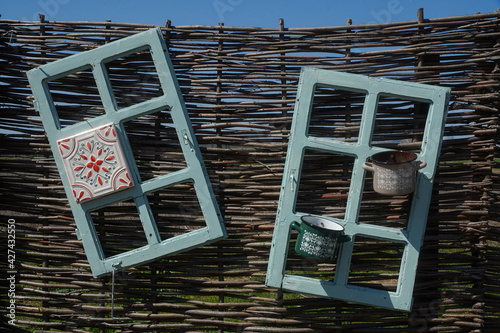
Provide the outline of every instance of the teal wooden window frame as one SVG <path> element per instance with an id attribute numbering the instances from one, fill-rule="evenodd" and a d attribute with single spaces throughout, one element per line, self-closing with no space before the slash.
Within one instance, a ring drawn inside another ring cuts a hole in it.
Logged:
<path id="1" fill-rule="evenodd" d="M 301 73 L 279 201 L 266 280 L 266 285 L 284 290 L 399 310 L 410 311 L 412 306 L 414 285 L 419 253 L 423 241 L 432 191 L 432 185 L 439 156 L 450 93 L 448 88 L 364 76 L 312 68 L 304 68 Z M 353 240 L 342 244 L 333 279 L 327 281 L 319 279 L 290 274 L 285 274 L 285 270 L 291 233 L 291 223 L 299 220 L 305 213 L 295 211 L 298 184 L 301 177 L 302 162 L 307 148 L 354 157 L 354 162 L 346 210 L 345 219 L 327 218 L 344 226 L 346 234 L 354 240 L 357 235 L 396 243 L 404 245 L 396 291 L 388 291 L 349 284 L 348 279 L 354 244 Z M 372 145 L 371 140 L 374 129 L 377 107 L 380 96 L 391 96 L 411 101 L 429 103 L 429 108 L 419 158 L 427 162 L 427 166 L 418 172 L 416 186 L 411 205 L 407 229 L 403 230 L 358 222 L 365 176 L 362 165 L 371 155 L 388 149 Z M 354 143 L 322 137 L 308 136 L 308 130 L 316 86 L 365 93 L 365 98 L 358 140 Z"/>
<path id="2" fill-rule="evenodd" d="M 33 92 L 36 109 L 40 114 L 77 226 L 77 236 L 81 239 L 94 276 L 99 277 L 120 270 L 150 262 L 164 256 L 170 255 L 214 242 L 227 236 L 220 212 L 203 161 L 168 53 L 160 28 L 155 28 L 104 45 L 92 50 L 80 53 L 30 70 L 27 74 Z M 113 123 L 123 147 L 134 184 L 129 188 L 80 203 L 74 201 L 70 182 L 65 176 L 63 162 L 57 146 L 57 141 Z M 141 181 L 138 168 L 125 132 L 124 122 L 162 110 L 168 110 L 175 126 L 187 167 L 180 170 L 145 181 Z M 150 193 L 181 183 L 192 182 L 206 223 L 206 227 L 161 241 L 156 222 L 146 196 Z M 142 51 L 149 51 L 155 65 L 163 94 L 146 101 L 122 108 L 118 107 L 106 68 L 106 64 L 114 60 Z M 132 198 L 135 202 L 148 244 L 140 248 L 106 258 L 91 218 L 91 212 L 118 202 L 122 202 Z M 76 72 L 85 68 L 91 68 L 104 109 L 105 114 L 95 118 L 68 126 L 62 127 L 48 84 L 49 82 Z"/>

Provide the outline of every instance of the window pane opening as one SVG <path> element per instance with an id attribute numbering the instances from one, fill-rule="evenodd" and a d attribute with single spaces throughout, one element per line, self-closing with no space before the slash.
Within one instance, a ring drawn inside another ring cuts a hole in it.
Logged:
<path id="1" fill-rule="evenodd" d="M 404 248 L 404 244 L 390 241 L 377 239 L 361 236 L 355 236 L 354 241 L 354 245 L 350 268 L 348 284 L 376 289 L 393 292 L 397 290 L 400 269 Z"/>
<path id="2" fill-rule="evenodd" d="M 138 212 L 136 204 L 134 200 L 129 200 L 116 203 L 91 212 L 91 218 L 94 224 L 105 258 L 107 258 L 145 246 L 148 244 Z"/>
<path id="3" fill-rule="evenodd" d="M 169 112 L 164 110 L 158 112 L 136 118 L 125 123 L 125 128 L 127 135 L 142 182 L 143 181 L 157 177 L 186 168 L 187 164 L 177 135 L 176 129 Z"/>
<path id="4" fill-rule="evenodd" d="M 163 95 L 163 91 L 161 87 L 157 70 L 149 50 L 145 50 L 140 52 L 121 57 L 105 64 L 117 105 L 119 109 L 134 105 Z"/>
<path id="5" fill-rule="evenodd" d="M 84 67 L 83 69 L 54 80 L 48 81 L 48 85 L 54 106 L 58 115 L 61 129 L 71 125 L 104 115 L 105 113 L 93 74 L 90 67 Z"/>
<path id="6" fill-rule="evenodd" d="M 147 198 L 154 216 L 161 240 L 164 240 L 206 227 L 206 223 L 194 188 L 193 181 L 177 184 L 148 194 Z"/>
<path id="7" fill-rule="evenodd" d="M 345 142 L 357 142 L 359 135 L 361 120 L 366 94 L 363 92 L 335 89 L 331 87 L 318 85 L 315 89 L 309 124 L 308 135 L 318 137 L 326 137 L 331 138 Z"/>
<path id="8" fill-rule="evenodd" d="M 346 209 L 353 167 L 355 158 L 351 156 L 323 152 L 306 148 L 303 159 L 302 171 L 298 189 L 298 195 L 295 210 L 300 212 L 341 219 L 345 218 Z"/>

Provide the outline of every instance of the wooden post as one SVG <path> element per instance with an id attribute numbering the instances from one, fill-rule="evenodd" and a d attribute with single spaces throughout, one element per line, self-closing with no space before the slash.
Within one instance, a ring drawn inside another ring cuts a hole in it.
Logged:
<path id="1" fill-rule="evenodd" d="M 217 55 L 218 53 L 217 67 L 216 100 L 216 105 L 222 105 L 222 100 L 221 96 L 222 92 L 222 82 L 223 70 L 222 72 L 223 61 L 221 60 L 221 56 L 224 48 L 223 43 L 223 39 L 219 37 L 218 43 Z M 224 272 L 223 274 L 224 266 L 223 253 L 224 247 L 218 242 L 218 249 L 217 254 L 219 261 L 218 266 L 219 274 L 218 281 L 224 281 Z M 224 191 L 220 189 L 221 183 L 219 180 L 219 187 L 216 191 L 220 203 L 224 206 Z M 224 32 L 224 23 L 220 21 L 218 35 L 222 36 Z M 217 107 L 216 124 L 220 122 L 221 118 L 219 110 L 222 110 Z M 216 134 L 219 138 L 222 134 L 222 130 L 220 126 L 216 126 Z M 219 294 L 219 303 L 225 303 L 225 297 L 223 294 Z M 222 163 L 218 163 L 218 168 L 220 172 L 224 169 L 224 165 Z M 218 332 L 220 333 L 224 333 L 224 327 L 219 325 Z M 217 148 L 222 148 L 222 144 L 220 140 L 217 140 Z M 218 320 L 224 321 L 224 317 L 219 317 Z M 219 157 L 217 162 L 221 162 L 221 158 Z M 224 211 L 222 206 L 222 216 Z"/>
<path id="2" fill-rule="evenodd" d="M 432 295 L 431 297 L 415 295 L 414 304 L 423 303 L 427 304 L 424 310 L 415 306 L 414 312 L 409 314 L 409 318 L 414 318 L 416 312 L 419 318 L 415 324 L 411 319 L 409 322 L 409 327 L 421 325 L 421 320 L 426 320 L 426 325 L 434 325 L 427 318 L 421 319 L 422 315 L 434 310 L 434 307 L 428 306 L 439 294 L 439 285 L 434 284 L 428 287 L 429 291 L 426 295 Z M 429 109 L 429 103 L 414 102 L 414 133 L 412 139 L 413 142 L 422 141 L 425 122 Z M 426 232 L 426 236 L 439 234 L 439 222 L 436 218 L 438 215 L 438 204 L 434 206 L 433 203 L 439 200 L 439 191 L 438 186 L 434 186 L 432 192 L 431 206 L 430 204 Z M 417 65 L 415 69 L 415 75 L 417 80 L 426 75 L 418 73 L 429 71 L 424 67 L 438 65 L 440 61 L 440 55 L 417 55 Z M 440 243 L 436 237 L 429 237 L 423 244 L 420 256 L 420 261 L 428 260 L 428 258 L 438 258 L 439 254 L 438 248 Z M 436 282 L 435 277 L 439 270 L 438 264 L 433 268 L 431 273 L 429 266 L 425 266 L 427 271 L 422 274 L 416 276 L 416 286 L 420 283 L 426 284 L 430 282 L 431 284 Z M 419 35 L 425 35 L 426 31 L 422 25 L 425 21 L 423 8 L 419 8 L 417 12 L 417 18 L 419 26 Z M 439 178 L 439 164 L 438 162 L 435 178 Z M 434 318 L 434 314 L 430 314 L 430 318 Z M 423 271 L 422 267 L 419 271 Z"/>

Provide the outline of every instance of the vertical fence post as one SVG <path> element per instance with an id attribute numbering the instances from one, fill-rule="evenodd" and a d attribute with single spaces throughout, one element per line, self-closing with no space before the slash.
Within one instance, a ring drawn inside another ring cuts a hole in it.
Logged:
<path id="1" fill-rule="evenodd" d="M 223 45 L 224 23 L 220 21 L 219 25 L 218 36 L 219 34 L 217 54 L 218 54 L 217 65 L 216 104 L 218 106 L 222 105 L 222 100 L 221 96 L 222 92 L 223 61 L 221 58 L 224 47 Z M 224 265 L 223 256 L 224 258 L 223 250 L 224 248 L 219 241 L 217 248 L 217 254 L 219 261 L 218 265 L 219 275 L 219 281 L 224 281 Z M 221 206 L 222 216 L 225 216 L 224 211 L 224 192 L 221 188 L 221 183 L 219 180 L 216 192 L 219 200 L 219 206 Z M 216 110 L 216 124 L 221 121 L 220 110 L 218 107 Z M 219 138 L 222 134 L 222 128 L 216 125 L 216 134 Z M 218 301 L 220 303 L 225 303 L 225 298 L 223 294 L 219 294 Z M 222 176 L 223 173 L 224 163 L 218 163 L 218 168 Z M 217 140 L 217 148 L 222 148 L 221 140 Z M 223 326 L 219 326 L 218 332 L 223 333 L 224 329 Z M 220 162 L 222 160 L 219 154 L 217 161 Z M 219 317 L 219 320 L 224 321 L 224 317 Z"/>
<path id="2" fill-rule="evenodd" d="M 287 94 L 286 87 L 286 66 L 283 62 L 285 62 L 286 52 L 282 52 L 280 55 L 280 70 L 282 90 L 282 94 L 281 98 L 285 102 Z M 284 120 L 281 132 L 282 138 L 282 143 L 286 143 L 288 142 L 288 138 L 287 134 L 288 130 L 287 122 L 285 120 L 287 116 L 288 111 L 286 107 L 288 105 L 284 102 L 282 104 L 282 115 Z M 284 36 L 285 32 L 284 19 L 280 17 L 279 22 L 279 41 L 282 42 L 286 39 Z M 276 297 L 277 302 L 277 306 L 281 307 L 283 306 L 284 294 L 282 289 L 278 289 Z M 284 144 L 282 150 L 283 158 L 283 162 L 286 158 L 287 148 L 285 144 Z M 280 319 L 282 318 L 282 312 L 279 313 Z"/>
<path id="3" fill-rule="evenodd" d="M 47 59 L 46 43 L 45 45 L 46 40 L 44 37 L 46 33 L 45 24 L 45 15 L 40 13 L 39 16 L 40 30 L 39 35 L 43 41 L 40 47 L 40 53 L 42 58 Z M 43 179 L 49 180 L 50 178 L 49 170 L 47 168 L 43 168 Z M 42 261 L 42 267 L 46 268 L 49 267 L 49 259 L 45 256 Z M 44 311 L 42 317 L 44 322 L 50 322 L 50 316 Z M 43 154 L 45 159 L 49 160 L 51 157 L 50 149 Z M 49 212 L 47 208 L 42 208 L 42 216 L 49 216 Z M 45 228 L 50 225 L 49 219 L 43 219 L 42 223 Z M 42 308 L 47 308 L 50 306 L 48 301 L 42 300 Z M 47 280 L 42 279 L 42 284 L 45 285 L 51 283 Z M 42 292 L 49 292 L 48 288 L 42 286 Z M 48 186 L 48 183 L 44 182 L 41 186 Z"/>
<path id="4" fill-rule="evenodd" d="M 103 210 L 99 210 L 97 214 L 98 214 L 99 218 L 99 223 L 95 227 L 98 233 L 105 237 L 106 227 L 102 224 L 105 219 L 105 213 Z M 110 286 L 111 290 L 112 297 L 112 308 L 114 303 L 114 298 L 115 296 L 113 292 L 115 287 L 114 283 L 117 281 L 112 281 Z M 106 32 L 105 40 L 105 44 L 109 43 L 111 40 L 110 34 Z M 106 333 L 106 329 L 104 326 L 100 325 L 99 329 L 99 333 Z M 105 27 L 106 31 L 109 32 L 111 29 L 111 25 L 106 24 Z M 103 279 L 102 285 L 104 290 L 106 290 L 106 283 L 107 279 L 105 280 Z M 111 320 L 113 320 L 114 315 L 113 308 L 111 310 Z M 112 19 L 106 19 L 106 23 L 110 23 Z M 106 304 L 105 300 L 101 300 L 102 304 L 104 305 Z M 103 313 L 100 317 L 104 317 L 107 314 Z"/>
<path id="5" fill-rule="evenodd" d="M 437 309 L 434 302 L 439 295 L 441 283 L 437 283 L 435 277 L 439 270 L 439 262 L 437 261 L 434 267 L 421 265 L 416 278 L 416 287 L 419 284 L 428 285 L 426 295 L 421 295 L 415 294 L 414 301 L 416 305 L 421 304 L 420 308 L 415 306 L 413 311 L 409 316 L 409 326 L 416 324 L 420 327 L 425 320 L 425 325 L 429 330 L 433 325 L 430 319 L 437 316 Z M 434 186 L 432 192 L 432 200 L 429 209 L 428 220 L 426 226 L 426 236 L 438 236 L 440 227 L 438 218 L 439 210 L 439 191 L 438 186 Z M 422 140 L 425 123 L 425 118 L 429 110 L 428 103 L 414 102 L 414 134 L 412 140 L 414 142 Z M 425 75 L 428 70 L 425 66 L 434 66 L 439 65 L 440 59 L 439 54 L 433 54 L 429 55 L 421 54 L 416 55 L 416 65 L 414 73 L 417 80 Z M 420 260 L 423 261 L 439 257 L 439 241 L 438 237 L 427 237 L 420 252 Z M 425 20 L 423 8 L 419 8 L 417 12 L 418 31 L 418 35 L 426 35 L 426 30 L 423 24 Z M 438 162 L 435 178 L 439 180 L 439 164 Z M 414 318 L 418 318 L 414 323 Z M 433 70 L 437 71 L 437 68 Z"/>
<path id="6" fill-rule="evenodd" d="M 280 60 L 281 92 L 281 100 L 284 102 L 281 104 L 282 110 L 282 115 L 283 119 L 286 119 L 288 111 L 286 100 L 287 98 L 287 82 L 286 78 L 287 74 L 286 69 L 286 52 L 281 52 L 279 62 Z M 279 41 L 284 43 L 285 39 L 285 32 L 284 19 L 280 17 L 279 22 Z M 282 143 L 286 143 L 288 141 L 287 132 L 287 124 L 284 120 L 282 128 Z M 282 150 L 286 156 L 287 147 L 284 144 Z"/>
<path id="7" fill-rule="evenodd" d="M 471 216 L 466 231 L 478 230 L 469 234 L 474 236 L 470 241 L 472 260 L 471 267 L 478 278 L 474 279 L 472 289 L 474 300 L 472 306 L 473 322 L 483 325 L 485 318 L 485 285 L 487 266 L 487 256 L 488 240 L 483 232 L 490 229 L 490 222 L 492 218 L 492 206 L 495 202 L 493 185 L 494 181 L 495 150 L 498 145 L 498 132 L 499 124 L 498 79 L 494 82 L 495 75 L 498 71 L 498 62 L 489 61 L 476 68 L 474 87 L 469 93 L 475 96 L 484 96 L 496 94 L 496 98 L 485 98 L 481 101 L 475 97 L 471 104 L 485 104 L 486 108 L 477 108 L 473 111 L 482 121 L 473 125 L 475 128 L 473 133 L 475 144 L 477 148 L 472 150 L 471 158 L 473 167 L 472 184 L 478 184 L 471 187 L 476 197 L 470 204 L 470 210 L 478 213 Z M 493 49 L 498 46 L 499 40 L 481 38 L 482 27 L 477 26 L 474 38 L 475 49 Z M 493 115 L 490 110 L 497 110 Z"/>

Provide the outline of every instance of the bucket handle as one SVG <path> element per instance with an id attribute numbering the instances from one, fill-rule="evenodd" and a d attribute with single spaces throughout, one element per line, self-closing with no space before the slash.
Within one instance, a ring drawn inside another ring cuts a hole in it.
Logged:
<path id="1" fill-rule="evenodd" d="M 415 162 L 415 170 L 418 170 L 424 168 L 427 164 L 426 162 L 422 160 L 423 161 L 419 161 Z"/>
<path id="2" fill-rule="evenodd" d="M 374 172 L 374 168 L 372 163 L 370 162 L 365 162 L 362 164 L 362 168 L 369 171 Z M 427 164 L 426 162 L 422 160 L 423 161 L 417 161 L 414 166 L 416 171 L 417 170 L 424 168 Z"/>
<path id="3" fill-rule="evenodd" d="M 374 168 L 372 163 L 370 162 L 365 162 L 362 164 L 362 168 L 369 171 L 374 172 Z"/>

